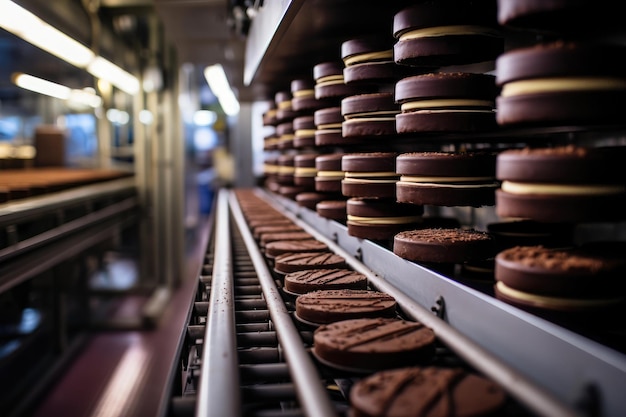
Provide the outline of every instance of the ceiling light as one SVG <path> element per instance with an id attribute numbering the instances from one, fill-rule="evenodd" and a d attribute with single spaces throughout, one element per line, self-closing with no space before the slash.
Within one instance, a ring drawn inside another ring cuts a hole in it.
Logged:
<path id="1" fill-rule="evenodd" d="M 93 92 L 93 89 L 85 89 L 81 90 L 75 89 L 40 78 L 30 75 L 22 73 L 14 73 L 12 76 L 13 83 L 22 88 L 45 95 L 96 108 L 100 106 L 102 102 L 101 98 Z"/>
<path id="2" fill-rule="evenodd" d="M 87 47 L 78 42 L 10 0 L 0 0 L 0 26 L 8 31 L 42 49 L 80 68 L 86 68 L 88 72 L 96 77 L 107 81 L 128 94 L 136 94 L 139 90 L 139 82 L 136 77 L 101 56 L 97 56 Z"/>
<path id="3" fill-rule="evenodd" d="M 22 7 L 9 0 L 0 0 L 0 26 L 10 32 L 32 44 L 78 67 L 85 67 L 96 55 L 88 48 L 42 20 Z"/>
<path id="4" fill-rule="evenodd" d="M 240 108 L 239 103 L 229 83 L 223 68 L 221 64 L 215 64 L 205 68 L 204 74 L 208 84 L 212 91 L 218 99 L 220 105 L 225 113 L 230 116 L 238 115 Z"/>

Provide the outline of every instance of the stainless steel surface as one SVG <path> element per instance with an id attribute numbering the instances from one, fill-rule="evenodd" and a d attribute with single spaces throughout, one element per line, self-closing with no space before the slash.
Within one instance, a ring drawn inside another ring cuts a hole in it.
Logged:
<path id="1" fill-rule="evenodd" d="M 443 330 L 443 337 L 456 339 L 458 331 L 481 358 L 486 351 L 490 355 L 492 364 L 478 365 L 496 379 L 509 382 L 516 396 L 543 415 L 550 416 L 549 411 L 574 412 L 592 391 L 597 391 L 597 396 L 593 398 L 605 415 L 619 417 L 624 415 L 623 384 L 626 379 L 626 355 L 609 348 L 547 321 L 515 308 L 416 264 L 402 259 L 389 250 L 369 241 L 350 237 L 344 225 L 320 217 L 315 212 L 297 205 L 294 201 L 257 190 L 265 198 L 292 218 L 297 220 L 326 241 L 336 242 L 344 254 L 358 257 L 364 265 L 376 274 L 374 280 L 384 287 L 393 288 L 403 300 L 426 309 L 436 306 L 437 299 L 445 299 L 445 320 L 452 328 Z M 516 375 L 522 375 L 517 387 Z M 471 358 L 472 364 L 477 358 Z"/>
<path id="2" fill-rule="evenodd" d="M 196 416 L 211 416 L 220 417 L 241 415 L 241 408 L 235 327 L 233 277 L 231 253 L 229 210 L 228 205 L 228 191 L 224 189 L 219 192 L 216 211 L 215 260 L 213 269 L 209 307 L 207 318 L 205 342 L 203 346 L 201 376 L 198 391 L 198 398 L 196 412 Z"/>
<path id="3" fill-rule="evenodd" d="M 300 403 L 307 416 L 329 417 L 336 415 L 336 411 L 323 387 L 317 370 L 312 362 L 310 357 L 304 348 L 301 337 L 294 325 L 292 317 L 286 307 L 282 297 L 250 231 L 245 220 L 235 194 L 230 194 L 230 203 L 234 218 L 241 233 L 259 278 L 272 320 L 276 327 L 279 340 L 289 366 L 290 375 L 294 382 Z"/>

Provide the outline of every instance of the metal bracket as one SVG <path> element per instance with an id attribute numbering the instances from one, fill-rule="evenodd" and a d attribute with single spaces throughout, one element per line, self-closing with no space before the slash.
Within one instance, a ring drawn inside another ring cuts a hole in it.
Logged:
<path id="1" fill-rule="evenodd" d="M 445 301 L 443 297 L 439 296 L 436 300 L 434 305 L 431 307 L 431 311 L 438 317 L 443 320 L 444 319 L 445 311 Z"/>
<path id="2" fill-rule="evenodd" d="M 359 249 L 358 247 L 354 256 L 355 259 L 362 262 L 363 258 L 363 255 L 362 250 L 359 246 Z"/>

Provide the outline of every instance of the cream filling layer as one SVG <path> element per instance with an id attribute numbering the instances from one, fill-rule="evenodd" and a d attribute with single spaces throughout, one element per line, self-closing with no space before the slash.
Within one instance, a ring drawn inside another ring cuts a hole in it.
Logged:
<path id="1" fill-rule="evenodd" d="M 299 90 L 292 92 L 292 94 L 294 98 L 297 97 L 299 98 L 304 97 L 313 97 L 314 95 L 314 89 L 306 89 L 304 90 Z"/>
<path id="2" fill-rule="evenodd" d="M 294 171 L 295 173 L 295 168 L 293 167 L 279 166 L 278 171 L 279 174 L 289 175 L 293 175 Z"/>
<path id="3" fill-rule="evenodd" d="M 345 177 L 348 178 L 348 177 L 353 178 L 361 178 L 382 177 L 393 177 L 398 178 L 399 176 L 397 173 L 393 172 L 345 172 Z"/>
<path id="4" fill-rule="evenodd" d="M 268 164 L 264 165 L 264 172 L 267 173 L 278 173 L 279 168 L 275 165 L 266 165 Z"/>
<path id="5" fill-rule="evenodd" d="M 292 104 L 291 100 L 287 100 L 277 104 L 278 109 L 291 109 L 292 105 Z"/>
<path id="6" fill-rule="evenodd" d="M 394 119 L 396 114 L 400 113 L 400 109 L 392 111 L 385 111 L 365 112 L 349 114 L 344 115 L 344 119 L 348 120 L 360 118 L 364 118 L 373 119 L 377 117 L 381 118 L 385 120 L 390 118 Z"/>
<path id="7" fill-rule="evenodd" d="M 465 189 L 488 188 L 497 188 L 498 186 L 497 182 L 492 183 L 472 184 L 461 184 L 439 183 L 430 183 L 422 182 L 418 183 L 412 182 L 404 182 L 401 180 L 395 184 L 405 186 L 425 186 L 433 188 L 450 188 Z"/>
<path id="8" fill-rule="evenodd" d="M 344 64 L 346 67 L 360 63 L 370 61 L 393 60 L 393 49 L 388 49 L 390 50 L 372 52 L 352 55 L 347 57 L 343 59 Z"/>
<path id="9" fill-rule="evenodd" d="M 534 194 L 557 195 L 577 195 L 588 196 L 609 195 L 620 194 L 626 192 L 626 186 L 620 185 L 581 185 L 559 184 L 545 184 L 525 183 L 506 181 L 502 181 L 501 190 L 510 194 L 527 195 Z"/>
<path id="10" fill-rule="evenodd" d="M 430 37 L 434 37 L 454 35 L 477 35 L 499 37 L 501 32 L 487 27 L 472 25 L 450 25 L 448 26 L 443 26 L 424 28 L 407 31 L 399 37 L 399 41 L 402 41 Z"/>
<path id="11" fill-rule="evenodd" d="M 336 179 L 334 178 L 339 178 L 343 179 L 344 177 L 344 172 L 342 171 L 318 171 L 317 174 L 318 177 L 325 177 Z"/>
<path id="12" fill-rule="evenodd" d="M 412 176 L 402 175 L 399 180 L 405 182 L 428 183 L 448 183 L 471 182 L 476 182 L 480 181 L 485 182 L 489 182 L 494 181 L 495 177 L 436 177 L 416 176 Z"/>
<path id="13" fill-rule="evenodd" d="M 265 144 L 270 145 L 276 144 L 279 143 L 279 139 L 277 138 L 273 138 L 271 139 L 265 139 L 264 142 Z"/>
<path id="14" fill-rule="evenodd" d="M 422 100 L 416 99 L 418 100 L 402 103 L 400 109 L 403 111 L 409 111 L 419 109 L 427 109 L 447 107 L 485 107 L 494 108 L 495 104 L 494 100 L 464 99 L 446 99 Z"/>
<path id="15" fill-rule="evenodd" d="M 317 173 L 317 172 L 316 168 L 306 167 L 296 167 L 294 173 L 295 176 L 311 177 L 315 177 Z"/>
<path id="16" fill-rule="evenodd" d="M 296 129 L 294 133 L 295 137 L 306 137 L 315 135 L 316 129 Z"/>
<path id="17" fill-rule="evenodd" d="M 352 118 L 345 120 L 342 124 L 342 125 L 351 124 L 356 124 L 366 122 L 395 122 L 395 115 L 391 117 L 368 117 Z"/>
<path id="18" fill-rule="evenodd" d="M 502 88 L 500 94 L 503 97 L 507 97 L 548 92 L 577 91 L 601 91 L 626 90 L 626 79 L 622 78 L 604 77 L 564 77 L 562 78 L 552 78 L 525 80 L 515 81 L 505 84 Z"/>
<path id="19" fill-rule="evenodd" d="M 395 184 L 397 180 L 368 179 L 362 178 L 357 179 L 345 178 L 342 181 L 342 183 L 347 184 Z"/>
<path id="20" fill-rule="evenodd" d="M 281 135 L 278 140 L 282 143 L 282 142 L 286 142 L 292 140 L 293 140 L 294 136 L 293 134 L 284 134 L 286 135 Z"/>
<path id="21" fill-rule="evenodd" d="M 421 110 L 409 112 L 415 114 L 433 114 L 454 113 L 478 113 L 491 114 L 495 114 L 495 110 L 489 110 L 467 109 L 429 109 L 425 110 Z"/>
<path id="22" fill-rule="evenodd" d="M 345 84 L 343 74 L 339 75 L 333 75 L 322 77 L 316 80 L 316 83 L 315 88 L 323 86 L 326 86 L 340 84 Z"/>
<path id="23" fill-rule="evenodd" d="M 317 127 L 317 131 L 321 130 L 340 129 L 341 129 L 342 124 L 340 121 L 339 123 L 335 123 L 318 125 Z"/>
<path id="24" fill-rule="evenodd" d="M 619 297 L 599 299 L 578 299 L 558 297 L 539 295 L 520 291 L 507 286 L 499 280 L 496 284 L 497 288 L 501 293 L 514 299 L 532 303 L 537 306 L 554 307 L 579 307 L 583 308 L 588 307 L 604 306 L 608 304 L 614 304 L 622 301 L 624 297 Z"/>
<path id="25" fill-rule="evenodd" d="M 409 216 L 387 217 L 363 217 L 359 216 L 347 215 L 347 221 L 356 223 L 369 224 L 380 224 L 384 225 L 393 224 L 397 224 L 414 223 L 422 221 L 422 216 Z"/>

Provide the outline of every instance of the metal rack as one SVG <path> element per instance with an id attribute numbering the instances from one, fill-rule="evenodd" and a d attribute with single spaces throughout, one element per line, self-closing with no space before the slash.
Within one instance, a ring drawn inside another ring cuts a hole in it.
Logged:
<path id="1" fill-rule="evenodd" d="M 207 251 L 206 262 L 199 280 L 199 291 L 193 306 L 184 349 L 184 387 L 181 395 L 175 395 L 172 402 L 175 415 L 320 416 L 345 415 L 348 405 L 345 398 L 355 378 L 330 371 L 311 357 L 312 331 L 293 318 L 293 303 L 282 294 L 279 279 L 272 274 L 249 229 L 234 192 L 222 190 L 218 199 L 215 237 Z M 525 313 L 418 265 L 401 259 L 377 244 L 348 236 L 344 225 L 320 217 L 313 211 L 296 205 L 293 201 L 254 188 L 254 193 L 346 259 L 351 268 L 366 275 L 372 288 L 389 293 L 397 300 L 403 315 L 422 322 L 432 328 L 451 355 L 498 382 L 526 411 L 520 415 L 553 416 L 621 416 L 625 407 L 620 394 L 626 375 L 626 356 L 548 322 Z M 531 348 L 534 343 L 541 347 L 541 355 Z"/>

